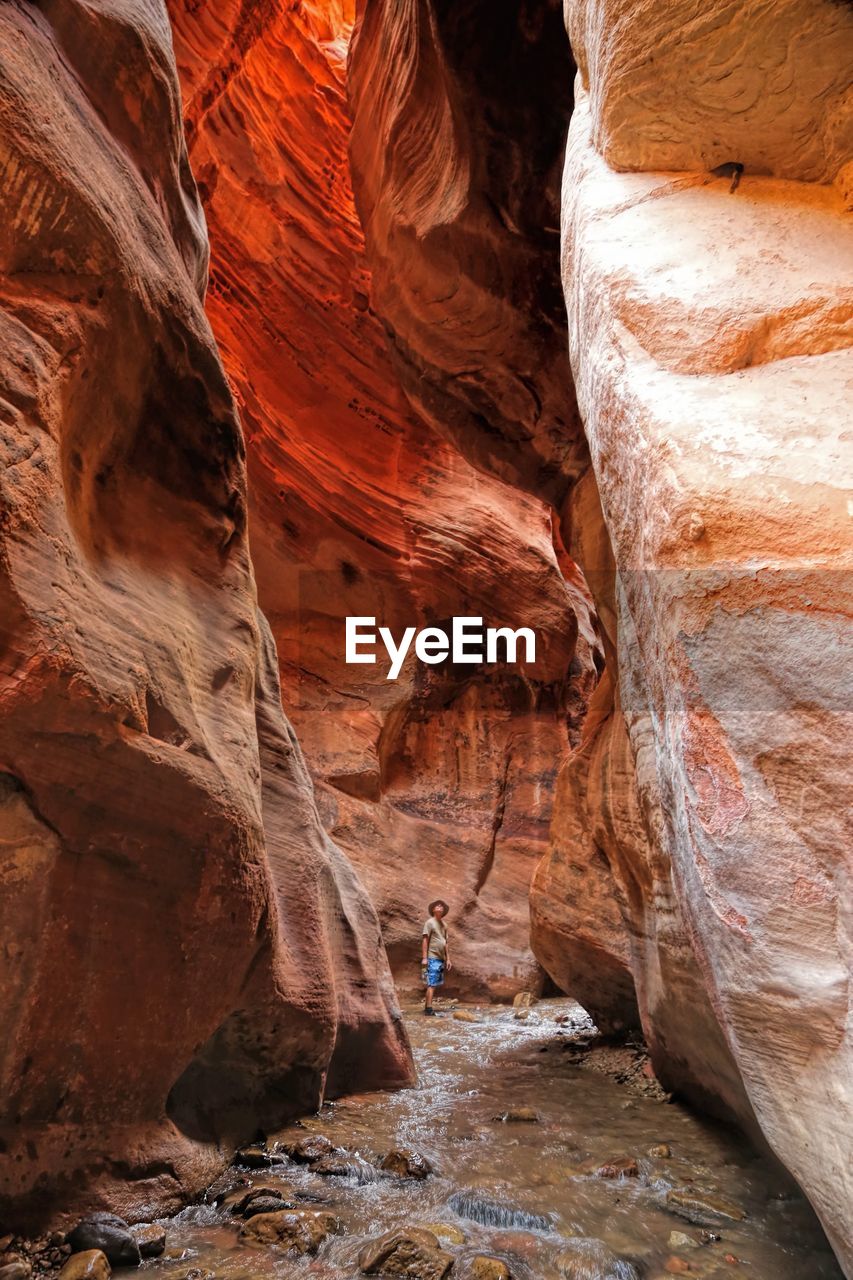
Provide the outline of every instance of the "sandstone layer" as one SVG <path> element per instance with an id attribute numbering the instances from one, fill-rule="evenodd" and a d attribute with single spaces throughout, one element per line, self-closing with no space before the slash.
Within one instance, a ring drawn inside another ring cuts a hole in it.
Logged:
<path id="1" fill-rule="evenodd" d="M 386 328 L 401 384 L 429 422 L 481 469 L 554 501 L 589 461 L 573 398 L 565 341 L 565 316 L 555 267 L 559 225 L 559 173 L 571 104 L 570 60 L 559 0 L 537 0 L 486 6 L 478 0 L 363 0 L 351 55 L 350 91 L 355 109 L 351 153 L 358 208 L 364 226 L 373 278 L 373 300 Z"/>
<path id="2" fill-rule="evenodd" d="M 577 92 L 564 180 L 564 270 L 573 370 L 616 569 L 612 592 L 619 677 L 616 719 L 625 721 L 644 818 L 641 825 L 621 768 L 625 748 L 601 739 L 623 731 L 607 725 L 587 750 L 608 760 L 585 795 L 591 838 L 612 811 L 628 829 L 602 839 L 626 931 L 643 1020 L 661 1074 L 718 1095 L 748 1124 L 753 1113 L 769 1143 L 809 1194 L 847 1271 L 853 1266 L 850 1165 L 853 1068 L 847 1016 L 850 978 L 849 877 L 850 540 L 847 499 L 850 465 L 846 404 L 853 375 L 853 236 L 838 189 L 746 172 L 735 195 L 725 183 L 616 172 L 596 148 L 611 128 L 607 78 L 615 62 L 634 65 L 630 23 L 616 31 L 611 12 L 626 6 L 570 6 L 570 30 L 593 43 L 575 49 L 590 78 Z M 829 90 L 796 106 L 817 132 L 833 103 Z M 723 40 L 743 79 L 751 68 L 721 5 Z M 577 806 L 554 818 L 557 837 L 548 877 L 561 883 L 560 826 L 577 824 Z M 742 1082 L 742 1102 L 718 1069 L 725 1052 Z M 618 157 L 640 167 L 649 161 L 638 119 L 636 151 Z M 622 85 L 619 110 L 628 116 L 644 95 Z M 833 177 L 838 157 L 826 168 L 802 168 L 797 177 Z M 737 74 L 718 93 L 734 115 Z M 768 12 L 768 39 L 785 35 L 785 24 Z M 850 20 L 826 5 L 827 31 Z M 842 76 L 828 48 L 821 64 L 825 75 Z"/>
<path id="3" fill-rule="evenodd" d="M 364 0 L 351 65 L 354 182 L 374 278 L 374 303 L 386 326 L 403 383 L 424 414 L 482 470 L 551 500 L 559 512 L 560 540 L 591 586 L 603 635 L 606 668 L 558 785 L 550 853 L 537 871 L 532 893 L 534 949 L 555 979 L 612 1028 L 640 1018 L 664 1081 L 764 1136 L 810 1195 L 845 1265 L 850 1265 L 851 1060 L 846 1015 L 850 969 L 849 866 L 844 742 L 850 659 L 843 647 L 850 601 L 843 408 L 850 390 L 850 142 L 849 53 L 853 12 L 844 4 L 657 5 L 607 0 L 565 6 L 580 77 L 563 187 L 564 271 L 572 362 L 593 471 L 567 415 L 550 412 L 569 383 L 549 383 L 536 398 L 554 432 L 539 429 L 505 396 L 520 366 L 539 369 L 515 288 L 525 248 L 523 219 L 489 221 L 484 209 L 508 171 L 490 153 L 491 126 L 523 91 L 502 60 L 498 103 L 482 68 L 510 17 L 482 4 Z M 541 60 L 523 92 L 565 104 Z M 719 165 L 744 167 L 739 189 L 730 195 L 731 177 L 708 172 Z M 546 269 L 544 239 L 531 281 Z M 510 126 L 505 158 L 520 156 Z"/>
<path id="4" fill-rule="evenodd" d="M 280 706 L 274 648 L 258 607 L 247 544 L 245 461 L 240 425 L 202 304 L 207 258 L 203 217 L 187 161 L 167 13 L 161 3 L 52 0 L 39 6 L 6 4 L 0 13 L 0 362 L 3 388 L 0 403 L 0 878 L 2 882 L 0 1051 L 2 1172 L 0 1214 L 18 1226 L 97 1204 L 141 1217 L 171 1209 L 210 1180 L 234 1143 L 317 1103 L 325 1091 L 405 1083 L 412 1075 L 375 914 L 351 867 L 323 832 L 303 759 Z"/>
<path id="5" fill-rule="evenodd" d="M 212 249 L 208 311 L 240 407 L 247 439 L 252 551 L 261 603 L 277 640 L 284 701 L 315 779 L 324 823 L 359 868 L 380 916 L 397 979 L 409 988 L 419 983 L 420 927 L 429 901 L 440 894 L 451 903 L 455 990 L 506 996 L 542 981 L 529 945 L 528 889 L 533 869 L 545 850 L 556 773 L 575 737 L 593 670 L 589 596 L 572 565 L 561 574 L 548 506 L 496 477 L 480 473 L 449 436 L 418 415 L 404 396 L 372 298 L 374 291 L 349 176 L 350 124 L 345 85 L 349 13 L 318 4 L 285 9 L 260 6 L 248 20 L 245 5 L 170 3 L 192 165 L 205 203 Z M 405 627 L 439 624 L 454 616 L 484 616 L 491 625 L 532 626 L 538 634 L 537 662 L 520 668 L 406 664 L 397 682 L 387 680 L 387 664 L 345 665 L 345 616 L 373 616 L 399 637 Z M 549 320 L 548 342 L 531 371 L 525 405 L 537 397 L 571 414 L 564 338 Z M 516 344 L 522 324 L 539 333 L 538 311 L 519 306 L 499 342 Z M 478 285 L 482 302 L 496 315 L 507 306 L 497 274 Z M 552 233 L 551 301 L 558 297 L 556 235 Z M 478 358 L 487 377 L 496 360 L 490 347 Z M 513 267 L 526 293 L 535 288 L 520 264 Z M 550 195 L 554 227 L 558 176 L 554 169 Z M 556 439 L 556 423 L 544 416 L 541 425 Z M 532 361 L 532 338 L 516 359 Z M 556 347 L 555 371 L 543 372 Z M 437 302 L 428 321 L 437 333 Z"/>

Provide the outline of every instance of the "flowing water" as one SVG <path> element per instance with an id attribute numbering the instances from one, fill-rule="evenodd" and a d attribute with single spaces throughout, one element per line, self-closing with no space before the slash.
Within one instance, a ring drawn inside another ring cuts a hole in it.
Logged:
<path id="1" fill-rule="evenodd" d="M 806 1202 L 736 1134 L 697 1117 L 679 1104 L 638 1095 L 609 1077 L 578 1065 L 578 1053 L 565 1051 L 584 1030 L 585 1014 L 568 1000 L 541 1001 L 522 1022 L 508 1008 L 481 1008 L 478 1023 L 455 1020 L 449 1013 L 429 1020 L 411 1010 L 408 1019 L 419 1075 L 418 1088 L 396 1093 L 363 1095 L 331 1104 L 279 1137 L 290 1141 L 316 1132 L 362 1157 L 347 1177 L 322 1177 L 290 1162 L 259 1172 L 233 1175 L 286 1184 L 299 1197 L 314 1197 L 308 1206 L 329 1208 L 342 1220 L 344 1231 L 326 1240 L 316 1257 L 297 1258 L 268 1247 L 239 1243 L 240 1220 L 211 1204 L 193 1206 L 168 1223 L 167 1254 L 143 1265 L 152 1280 L 197 1280 L 210 1272 L 219 1280 L 359 1277 L 357 1257 L 366 1240 L 394 1227 L 442 1226 L 444 1247 L 459 1257 L 484 1252 L 504 1260 L 515 1280 L 570 1276 L 574 1280 L 663 1280 L 689 1263 L 687 1274 L 713 1280 L 746 1275 L 757 1280 L 840 1280 L 841 1274 Z M 747 1217 L 704 1226 L 689 1223 L 664 1206 L 670 1187 L 710 1193 L 739 1205 Z M 423 1182 L 393 1179 L 377 1172 L 372 1160 L 396 1146 L 415 1148 L 430 1160 L 436 1172 Z M 598 1169 L 625 1158 L 636 1161 L 639 1176 L 599 1176 Z M 531 1123 L 499 1118 L 518 1108 L 530 1108 L 539 1119 Z M 670 1157 L 648 1154 L 653 1147 L 669 1147 Z"/>

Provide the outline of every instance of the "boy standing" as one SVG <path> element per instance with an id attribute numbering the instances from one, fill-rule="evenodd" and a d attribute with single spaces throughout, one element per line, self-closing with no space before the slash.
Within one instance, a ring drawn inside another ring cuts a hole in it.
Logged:
<path id="1" fill-rule="evenodd" d="M 429 907 L 429 916 L 424 925 L 422 933 L 422 979 L 426 986 L 426 991 L 424 1011 L 425 1016 L 436 1016 L 432 1005 L 435 989 L 444 983 L 445 970 L 449 971 L 453 967 L 449 957 L 448 934 L 444 920 L 449 910 L 447 903 L 440 899 L 432 902 Z"/>

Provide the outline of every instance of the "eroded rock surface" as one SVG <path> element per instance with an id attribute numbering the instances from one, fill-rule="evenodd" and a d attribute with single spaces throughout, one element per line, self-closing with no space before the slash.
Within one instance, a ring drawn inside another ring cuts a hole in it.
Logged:
<path id="1" fill-rule="evenodd" d="M 247 545 L 244 449 L 238 418 L 201 302 L 208 254 L 203 221 L 184 146 L 169 24 L 164 4 L 55 1 L 38 6 L 5 5 L 0 13 L 0 369 L 0 486 L 0 833 L 3 889 L 0 1036 L 2 1215 L 22 1225 L 76 1206 L 167 1211 L 213 1178 L 230 1143 L 253 1136 L 258 1124 L 316 1105 L 328 1079 L 355 1087 L 406 1082 L 411 1069 L 374 912 L 348 863 L 322 832 L 307 772 L 279 702 L 275 653 L 257 604 Z"/>
<path id="2" fill-rule="evenodd" d="M 851 956 L 844 901 L 849 868 L 844 773 L 849 661 L 842 644 L 849 613 L 844 409 L 850 377 L 849 54 L 852 12 L 847 4 L 670 6 L 568 0 L 567 19 L 581 76 L 564 181 L 564 270 L 572 359 L 594 471 L 588 473 L 565 418 L 554 417 L 561 462 L 504 397 L 516 366 L 495 338 L 509 331 L 519 236 L 487 274 L 492 290 L 474 288 L 468 266 L 501 238 L 483 233 L 482 197 L 497 190 L 477 165 L 490 154 L 488 121 L 480 149 L 468 144 L 487 104 L 493 120 L 501 118 L 479 67 L 502 29 L 490 6 L 366 1 L 352 59 L 354 178 L 380 310 L 409 393 L 479 467 L 548 497 L 559 510 L 562 545 L 587 576 L 603 631 L 606 671 L 590 702 L 580 747 L 566 763 L 555 803 L 552 852 L 537 872 L 533 890 L 533 945 L 552 975 L 610 1026 L 642 1019 L 661 1080 L 764 1134 L 813 1199 L 842 1257 L 849 1258 L 850 1051 L 845 1016 Z M 477 353 L 477 417 L 461 347 Z M 722 163 L 744 167 L 738 188 L 708 172 Z M 525 351 L 524 324 L 514 328 L 513 356 Z M 557 388 L 538 394 L 545 421 Z"/>
<path id="3" fill-rule="evenodd" d="M 345 59 L 350 15 L 321 5 L 258 8 L 251 23 L 239 3 L 195 6 L 171 0 L 193 168 L 204 198 L 213 249 L 208 311 L 241 407 L 247 437 L 252 546 L 260 599 L 277 640 L 285 705 L 315 778 L 323 821 L 366 880 L 399 981 L 418 985 L 421 926 L 429 900 L 440 895 L 450 902 L 456 989 L 507 996 L 542 979 L 529 945 L 528 885 L 545 847 L 556 773 L 576 732 L 593 670 L 589 598 L 576 572 L 567 582 L 560 570 L 546 504 L 475 468 L 459 447 L 416 414 L 402 393 L 383 325 L 370 302 L 374 292 L 349 176 Z M 397 682 L 387 681 L 387 661 L 372 667 L 345 664 L 344 618 L 371 615 L 395 633 L 460 616 L 481 615 L 494 625 L 533 626 L 538 636 L 537 662 L 525 668 L 427 667 L 410 658 Z M 528 470 L 559 467 L 554 403 L 571 416 L 571 401 L 554 390 L 568 371 L 562 330 L 524 305 L 534 249 L 528 242 L 512 268 L 519 296 L 503 331 L 467 357 L 489 376 L 495 349 L 504 360 L 535 365 L 530 389 L 521 388 L 517 371 L 495 374 L 525 407 L 515 426 L 547 443 L 547 459 L 530 457 Z M 492 318 L 504 307 L 500 273 L 478 285 Z M 484 230 L 471 249 L 470 269 L 499 270 L 497 244 L 482 256 Z M 549 400 L 538 427 L 526 418 L 537 398 Z M 502 244 L 513 245 L 513 235 L 489 212 Z M 549 244 L 556 253 L 556 211 L 551 199 Z M 443 333 L 434 306 L 425 336 Z M 554 267 L 549 301 L 562 309 Z M 457 344 L 471 346 L 483 315 Z"/>
<path id="4" fill-rule="evenodd" d="M 616 568 L 612 599 L 619 674 L 619 704 L 634 759 L 639 811 L 619 778 L 616 727 L 603 727 L 590 751 L 608 762 L 586 794 L 590 839 L 610 811 L 645 815 L 606 847 L 642 1011 L 661 1079 L 696 1086 L 732 1105 L 747 1124 L 752 1110 L 772 1147 L 809 1193 L 843 1262 L 851 1268 L 850 1106 L 853 1089 L 847 1010 L 851 956 L 846 918 L 849 872 L 844 746 L 849 736 L 849 554 L 845 386 L 850 382 L 853 246 L 842 194 L 831 187 L 745 175 L 735 196 L 725 184 L 671 183 L 665 174 L 618 174 L 595 149 L 608 132 L 608 67 L 633 64 L 644 45 L 602 13 L 596 26 L 580 4 L 569 7 L 579 64 L 589 69 L 589 84 L 578 91 L 564 181 L 564 269 L 573 368 Z M 737 115 L 736 87 L 751 70 L 726 6 L 718 7 L 719 52 L 728 49 L 736 72 L 719 92 L 719 114 Z M 794 86 L 792 106 L 816 131 L 834 106 L 830 90 L 811 98 Z M 642 135 L 645 94 L 623 78 L 621 109 Z M 767 38 L 799 47 L 797 30 L 767 12 Z M 849 21 L 838 6 L 827 6 L 827 38 Z M 802 163 L 799 177 L 833 177 L 831 170 Z M 550 877 L 561 876 L 559 834 Z M 612 51 L 605 67 L 596 61 L 604 46 Z M 681 93 L 675 78 L 658 92 Z"/>
<path id="5" fill-rule="evenodd" d="M 761 0 L 698 6 L 691 0 L 566 0 L 567 24 L 577 62 L 592 99 L 592 143 L 615 170 L 708 170 L 730 161 L 742 163 L 747 172 L 829 184 L 853 161 L 853 114 L 850 103 L 850 50 L 853 43 L 853 13 L 849 4 L 835 0 L 784 0 L 770 8 Z"/>

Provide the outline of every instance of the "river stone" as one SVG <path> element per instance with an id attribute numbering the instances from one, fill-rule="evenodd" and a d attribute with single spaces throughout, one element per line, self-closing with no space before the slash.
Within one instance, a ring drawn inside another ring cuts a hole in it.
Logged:
<path id="1" fill-rule="evenodd" d="M 466 1237 L 462 1230 L 453 1224 L 445 1223 L 426 1223 L 423 1229 L 432 1233 L 442 1240 L 454 1245 L 461 1245 L 465 1243 Z"/>
<path id="2" fill-rule="evenodd" d="M 350 1153 L 344 1152 L 332 1152 L 321 1159 L 311 1164 L 311 1173 L 326 1177 L 354 1177 L 361 1182 L 375 1179 L 376 1175 L 370 1168 L 366 1168 L 367 1162 Z"/>
<path id="3" fill-rule="evenodd" d="M 30 1280 L 32 1273 L 32 1267 L 30 1263 L 21 1259 L 6 1262 L 0 1266 L 0 1280 Z"/>
<path id="4" fill-rule="evenodd" d="M 251 1204 L 262 1197 L 264 1201 L 277 1201 L 279 1209 L 295 1207 L 295 1200 L 292 1188 L 285 1183 L 259 1182 L 247 1187 L 238 1188 L 222 1198 L 220 1202 L 221 1206 L 235 1215 L 252 1216 L 248 1211 Z M 252 1208 L 251 1213 L 258 1212 Z"/>
<path id="5" fill-rule="evenodd" d="M 511 1273 L 506 1263 L 500 1259 L 487 1255 L 479 1254 L 456 1260 L 453 1269 L 453 1280 L 499 1280 L 511 1280 Z"/>
<path id="6" fill-rule="evenodd" d="M 480 1023 L 481 1019 L 469 1010 L 461 1009 L 455 1009 L 452 1014 L 453 1019 L 461 1022 L 470 1023 Z"/>
<path id="7" fill-rule="evenodd" d="M 130 1231 L 139 1246 L 141 1256 L 146 1259 L 160 1256 L 165 1251 L 166 1237 L 165 1228 L 156 1224 L 135 1224 L 130 1227 Z"/>
<path id="8" fill-rule="evenodd" d="M 279 1197 L 268 1195 L 260 1195 L 249 1201 L 242 1215 L 247 1220 L 261 1214 L 279 1212 L 285 1209 L 294 1209 L 298 1206 L 296 1201 L 284 1201 Z"/>
<path id="9" fill-rule="evenodd" d="M 311 1134 L 294 1142 L 281 1144 L 281 1148 L 294 1162 L 313 1164 L 336 1150 L 333 1143 L 324 1135 L 316 1134 Z"/>
<path id="10" fill-rule="evenodd" d="M 739 1205 L 713 1194 L 691 1189 L 682 1188 L 668 1190 L 665 1203 L 668 1210 L 696 1224 L 714 1226 L 722 1219 L 741 1221 L 747 1217 L 746 1212 Z"/>
<path id="11" fill-rule="evenodd" d="M 648 1149 L 647 1154 L 650 1158 L 661 1159 L 670 1159 L 672 1154 L 669 1144 L 657 1144 Z"/>
<path id="12" fill-rule="evenodd" d="M 241 1148 L 235 1153 L 232 1163 L 238 1166 L 244 1166 L 250 1168 L 266 1168 L 275 1162 L 274 1154 L 264 1144 L 254 1143 Z"/>
<path id="13" fill-rule="evenodd" d="M 557 1270 L 564 1280 L 639 1280 L 636 1268 L 630 1263 L 612 1253 L 602 1241 L 590 1238 L 580 1238 L 567 1244 L 566 1248 L 556 1259 Z"/>
<path id="14" fill-rule="evenodd" d="M 380 1166 L 382 1170 L 398 1177 L 420 1180 L 426 1179 L 433 1171 L 432 1165 L 423 1154 L 413 1148 L 398 1148 L 390 1151 L 383 1157 Z"/>
<path id="15" fill-rule="evenodd" d="M 340 1229 L 340 1223 L 333 1213 L 325 1211 L 301 1210 L 284 1210 L 279 1212 L 259 1214 L 249 1219 L 240 1231 L 240 1239 L 246 1243 L 255 1243 L 271 1245 L 302 1255 L 315 1253 L 326 1238 Z"/>
<path id="16" fill-rule="evenodd" d="M 100 1249 L 91 1249 L 72 1254 L 70 1258 L 66 1261 L 59 1273 L 61 1280 L 108 1280 L 111 1275 L 111 1267 L 107 1256 Z"/>
<path id="17" fill-rule="evenodd" d="M 492 1117 L 493 1122 L 510 1123 L 538 1123 L 541 1119 L 535 1109 L 528 1107 L 517 1107 Z"/>
<path id="18" fill-rule="evenodd" d="M 522 1008 L 529 1008 L 537 1003 L 537 998 L 529 991 L 517 992 L 513 999 L 513 1007 L 517 1009 Z"/>
<path id="19" fill-rule="evenodd" d="M 693 1237 L 681 1231 L 674 1231 L 669 1234 L 668 1244 L 671 1249 L 675 1250 L 688 1248 L 693 1249 L 701 1247 L 701 1242 L 697 1240 Z"/>
<path id="20" fill-rule="evenodd" d="M 454 1260 L 452 1255 L 442 1250 L 436 1237 L 431 1231 L 415 1228 L 405 1230 L 393 1230 L 366 1244 L 358 1255 L 359 1267 L 364 1274 L 409 1278 L 413 1280 L 442 1280 L 449 1272 Z"/>
<path id="21" fill-rule="evenodd" d="M 619 1156 L 611 1159 L 598 1166 L 594 1173 L 597 1178 L 614 1179 L 622 1177 L 628 1177 L 635 1178 L 639 1176 L 639 1170 L 636 1160 L 627 1156 Z"/>
<path id="22" fill-rule="evenodd" d="M 67 1241 L 71 1246 L 74 1253 L 93 1250 L 101 1250 L 106 1256 L 112 1266 L 138 1266 L 141 1260 L 140 1249 L 126 1222 L 118 1216 L 99 1212 L 84 1218 L 67 1236 Z"/>

